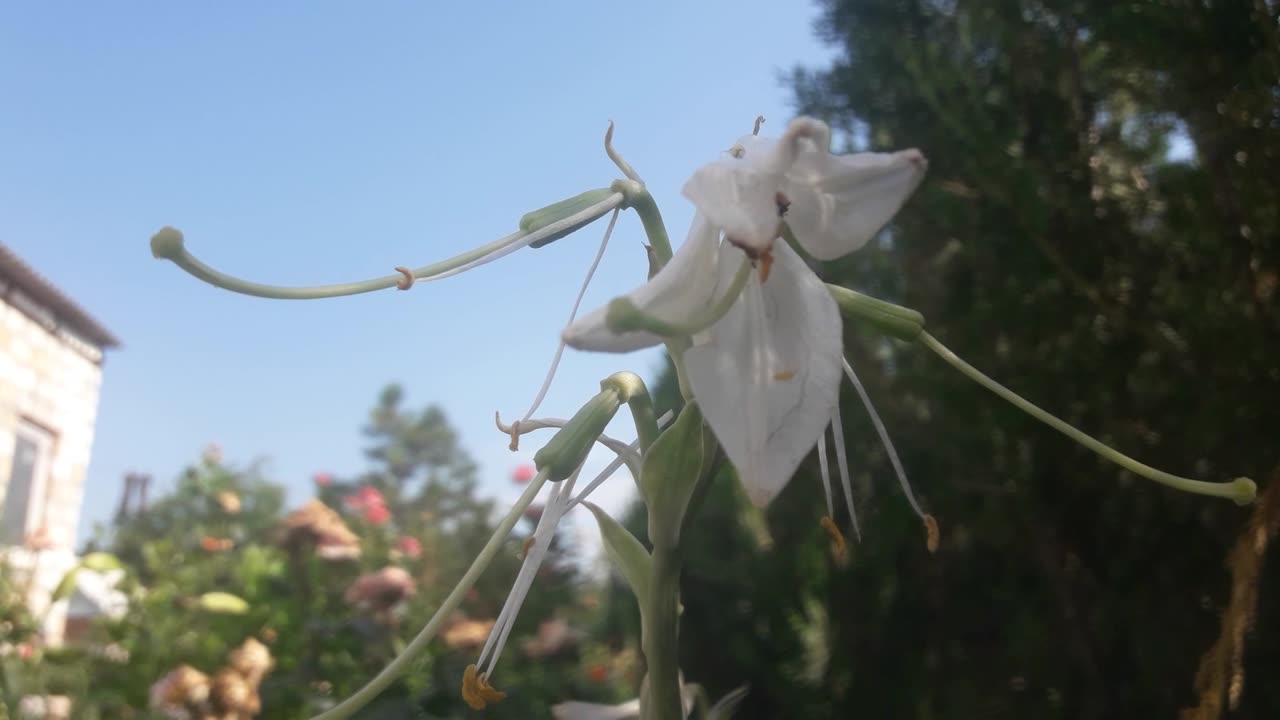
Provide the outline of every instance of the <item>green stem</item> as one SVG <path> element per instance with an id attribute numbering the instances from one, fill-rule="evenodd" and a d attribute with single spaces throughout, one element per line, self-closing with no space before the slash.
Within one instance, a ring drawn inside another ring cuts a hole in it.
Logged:
<path id="1" fill-rule="evenodd" d="M 635 373 L 628 371 L 621 371 L 608 377 L 602 384 L 609 384 L 617 389 L 622 399 L 627 403 L 632 415 L 642 455 L 647 452 L 660 433 L 651 395 L 642 379 Z"/>
<path id="2" fill-rule="evenodd" d="M 175 228 L 165 227 L 151 237 L 152 254 L 156 257 L 170 260 L 196 278 L 221 288 L 246 295 L 275 299 L 317 299 L 353 295 L 391 288 L 405 280 L 404 274 L 398 273 L 362 281 L 310 286 L 281 286 L 244 280 L 222 272 L 206 264 L 186 250 L 182 233 Z M 625 198 L 621 193 L 611 193 L 602 201 L 570 216 L 527 233 L 520 231 L 439 262 L 422 266 L 410 272 L 415 279 L 429 279 L 464 268 L 492 256 L 499 256 L 524 246 L 555 239 L 600 217 L 621 205 Z"/>
<path id="3" fill-rule="evenodd" d="M 624 207 L 634 209 L 640 218 L 650 245 L 657 259 L 659 268 L 671 259 L 673 251 L 661 214 L 654 200 L 643 184 L 630 180 L 617 180 L 611 185 L 611 189 L 625 197 Z"/>
<path id="4" fill-rule="evenodd" d="M 642 630 L 642 650 L 645 656 L 648 679 L 648 694 L 643 698 L 642 720 L 679 720 L 684 717 L 679 681 L 678 658 L 678 632 L 679 580 L 681 561 L 678 549 L 669 547 L 655 547 L 651 556 L 651 574 L 648 597 L 641 600 L 647 605 Z"/>
<path id="5" fill-rule="evenodd" d="M 918 337 L 927 347 L 966 376 L 1033 417 L 1055 429 L 1107 460 L 1143 477 L 1182 491 L 1196 494 L 1230 499 L 1241 505 L 1251 504 L 1256 494 L 1256 484 L 1248 478 L 1242 477 L 1223 483 L 1199 481 L 1170 474 L 1151 467 L 1121 453 L 1063 421 L 1020 396 L 984 374 L 960 358 L 927 332 L 922 331 Z"/>
<path id="6" fill-rule="evenodd" d="M 345 720 L 369 703 L 407 669 L 414 659 L 424 651 L 445 619 L 459 606 L 467 593 L 499 552 L 512 529 L 532 502 L 547 479 L 548 473 L 544 471 L 538 473 L 498 526 L 494 533 L 472 564 L 426 625 L 401 653 L 364 687 L 335 707 L 316 716 L 311 720 Z"/>

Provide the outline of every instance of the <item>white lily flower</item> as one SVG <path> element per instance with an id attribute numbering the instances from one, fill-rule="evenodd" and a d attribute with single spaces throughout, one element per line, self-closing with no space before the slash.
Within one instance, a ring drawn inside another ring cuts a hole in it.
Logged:
<path id="1" fill-rule="evenodd" d="M 551 707 L 552 717 L 556 720 L 624 720 L 640 717 L 640 699 L 633 699 L 619 704 L 613 705 L 571 701 L 555 705 Z M 727 720 L 746 696 L 749 688 L 744 685 L 728 693 L 712 706 L 705 709 L 705 716 L 711 720 Z M 700 696 L 705 697 L 704 692 L 698 685 L 684 684 L 681 676 L 681 694 L 685 717 L 691 716 Z"/>
<path id="2" fill-rule="evenodd" d="M 727 234 L 732 241 L 754 252 L 767 252 L 778 235 L 778 210 L 783 207 L 788 225 L 805 252 L 820 260 L 832 260 L 862 248 L 894 215 L 923 179 L 928 163 L 918 150 L 911 149 L 893 153 L 859 153 L 835 156 L 829 152 L 830 130 L 823 122 L 803 116 L 792 121 L 781 139 L 776 141 L 753 136 L 741 137 L 721 160 L 700 167 L 686 183 L 682 193 Z"/>
<path id="3" fill-rule="evenodd" d="M 830 130 L 812 118 L 797 118 L 778 142 L 747 136 L 730 149 L 729 156 L 699 168 L 683 189 L 698 209 L 687 241 L 654 278 L 625 297 L 638 312 L 674 327 L 703 315 L 728 293 L 743 256 L 764 261 L 725 314 L 706 328 L 692 327 L 693 345 L 684 355 L 690 389 L 754 503 L 763 507 L 776 496 L 822 437 L 835 412 L 843 359 L 841 315 L 822 282 L 785 242 L 777 243 L 783 215 L 801 247 L 818 259 L 833 259 L 861 247 L 891 218 L 922 179 L 927 163 L 917 150 L 837 156 L 829 154 Z M 563 330 L 566 344 L 584 350 L 626 352 L 658 343 L 664 338 L 650 332 L 610 330 L 607 306 L 590 313 Z"/>

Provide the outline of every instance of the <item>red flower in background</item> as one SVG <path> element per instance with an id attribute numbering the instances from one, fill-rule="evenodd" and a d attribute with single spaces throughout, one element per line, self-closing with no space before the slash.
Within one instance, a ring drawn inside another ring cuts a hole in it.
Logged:
<path id="1" fill-rule="evenodd" d="M 361 487 L 354 493 L 345 497 L 342 502 L 353 510 L 361 512 L 366 521 L 376 524 L 383 524 L 391 517 L 383 495 L 376 488 L 366 485 Z"/>
<path id="2" fill-rule="evenodd" d="M 512 474 L 513 481 L 519 484 L 524 484 L 531 480 L 536 474 L 536 469 L 534 465 L 526 463 L 520 465 L 515 468 Z"/>
<path id="3" fill-rule="evenodd" d="M 320 471 L 313 474 L 312 480 L 317 486 L 324 487 L 330 486 L 333 482 L 333 477 L 329 472 Z"/>
<path id="4" fill-rule="evenodd" d="M 414 537 L 406 535 L 401 535 L 396 542 L 396 549 L 403 553 L 406 557 L 415 558 L 419 556 L 422 550 L 420 541 Z"/>
<path id="5" fill-rule="evenodd" d="M 372 505 L 365 508 L 363 512 L 363 517 L 369 522 L 380 525 L 388 521 L 390 517 L 390 510 L 384 505 Z"/>

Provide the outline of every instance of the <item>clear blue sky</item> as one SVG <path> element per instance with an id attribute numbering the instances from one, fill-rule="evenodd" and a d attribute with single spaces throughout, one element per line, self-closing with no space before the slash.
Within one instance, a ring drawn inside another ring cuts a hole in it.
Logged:
<path id="1" fill-rule="evenodd" d="M 269 476 L 289 486 L 291 503 L 306 497 L 314 470 L 349 474 L 365 468 L 359 429 L 381 386 L 402 381 L 412 404 L 441 404 L 481 466 L 487 493 L 511 496 L 510 470 L 539 447 L 533 435 L 515 455 L 491 423 L 495 409 L 510 417 L 523 411 L 538 386 L 604 223 L 540 251 L 525 251 L 452 280 L 344 299 L 292 303 L 239 296 L 205 285 L 149 255 L 148 236 L 167 223 L 183 229 L 192 252 L 229 273 L 275 283 L 333 282 L 386 274 L 394 265 L 420 265 L 511 232 L 522 213 L 618 177 L 600 146 L 608 118 L 617 121 L 616 144 L 642 174 L 662 208 L 674 241 L 682 241 L 693 212 L 678 190 L 690 171 L 728 147 L 762 113 L 777 130 L 791 114 L 791 95 L 778 78 L 795 64 L 822 65 L 830 55 L 813 35 L 814 5 L 740 1 L 603 3 L 232 3 L 14 3 L 0 7 L 0 239 L 108 326 L 125 344 L 107 360 L 80 535 L 111 514 L 125 471 L 149 471 L 162 488 L 210 442 L 219 442 L 232 464 L 267 457 Z M 615 370 L 632 369 L 651 379 L 660 358 L 653 351 L 629 356 L 569 354 L 541 414 L 568 416 Z M 583 310 L 590 309 L 643 280 L 645 267 L 637 218 L 625 213 Z M 620 503 L 631 483 L 619 475 L 609 496 Z M 622 419 L 612 432 L 633 437 Z"/>

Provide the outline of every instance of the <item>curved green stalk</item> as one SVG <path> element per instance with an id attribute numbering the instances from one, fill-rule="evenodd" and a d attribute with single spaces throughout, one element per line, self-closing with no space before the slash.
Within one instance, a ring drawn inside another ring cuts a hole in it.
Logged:
<path id="1" fill-rule="evenodd" d="M 1249 478 L 1241 477 L 1228 482 L 1217 483 L 1188 479 L 1155 469 L 1123 454 L 1081 431 L 1028 401 L 968 364 L 926 331 L 921 331 L 919 338 L 931 350 L 966 376 L 1033 417 L 1055 429 L 1107 460 L 1152 481 L 1189 493 L 1230 499 L 1241 505 L 1251 504 L 1256 496 L 1256 484 Z"/>
<path id="2" fill-rule="evenodd" d="M 604 200 L 559 221 L 545 225 L 529 233 L 517 232 L 442 261 L 422 266 L 415 269 L 361 281 L 311 286 L 284 286 L 260 283 L 241 279 L 218 270 L 198 259 L 186 249 L 182 233 L 173 227 L 163 228 L 150 238 L 153 256 L 171 261 L 193 276 L 215 286 L 238 293 L 265 298 L 301 300 L 339 297 L 388 289 L 406 281 L 409 274 L 415 279 L 429 280 L 448 274 L 457 273 L 532 244 L 551 241 L 577 229 L 620 206 L 626 199 L 621 192 L 607 194 Z"/>
<path id="3" fill-rule="evenodd" d="M 442 623 L 461 603 L 467 593 L 499 552 L 512 529 L 535 498 L 548 476 L 545 470 L 538 473 L 504 518 L 475 560 L 426 625 L 401 653 L 364 687 L 335 707 L 312 718 L 312 720 L 345 720 L 369 703 L 407 669 L 410 663 L 425 650 Z"/>
<path id="4" fill-rule="evenodd" d="M 643 184 L 632 180 L 617 180 L 611 186 L 612 191 L 625 195 L 625 207 L 635 210 L 640 218 L 651 248 L 658 261 L 655 271 L 671 259 L 673 253 L 670 241 L 660 212 L 654 200 Z"/>

